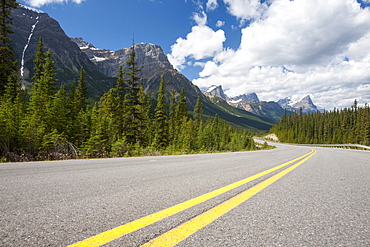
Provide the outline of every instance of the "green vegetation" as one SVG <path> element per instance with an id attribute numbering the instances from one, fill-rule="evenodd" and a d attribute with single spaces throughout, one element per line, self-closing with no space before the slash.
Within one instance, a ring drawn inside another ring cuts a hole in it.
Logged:
<path id="1" fill-rule="evenodd" d="M 180 98 L 177 102 L 173 91 L 169 106 L 166 105 L 165 92 L 165 81 L 162 77 L 154 111 L 151 97 L 145 94 L 142 86 L 136 74 L 135 49 L 131 50 L 130 59 L 127 63 L 129 72 L 123 73 L 121 66 L 115 87 L 111 89 L 101 97 L 99 101 L 89 107 L 87 93 L 87 86 L 84 69 L 81 67 L 79 80 L 73 83 L 69 91 L 64 84 L 58 89 L 55 69 L 51 51 L 44 51 L 42 42 L 40 38 L 34 63 L 33 87 L 28 95 L 22 88 L 17 76 L 9 76 L 5 91 L 0 97 L 0 161 L 23 161 L 60 159 L 84 157 L 111 157 L 134 156 L 168 154 L 180 154 L 227 151 L 254 150 L 256 146 L 249 132 L 232 127 L 228 123 L 217 116 L 213 118 L 204 116 L 202 102 L 199 98 L 194 109 L 194 114 L 189 114 L 184 90 L 180 93 Z M 194 119 L 189 116 L 194 115 Z"/>
<path id="2" fill-rule="evenodd" d="M 276 134 L 282 142 L 309 144 L 339 144 L 350 143 L 366 145 L 370 145 L 370 107 L 366 103 L 364 107 L 358 107 L 356 100 L 351 108 L 345 108 L 341 110 L 335 109 L 332 111 L 321 113 L 317 112 L 317 113 L 310 114 L 295 113 L 288 116 L 284 114 L 279 123 L 274 126 L 271 130 L 271 132 Z"/>

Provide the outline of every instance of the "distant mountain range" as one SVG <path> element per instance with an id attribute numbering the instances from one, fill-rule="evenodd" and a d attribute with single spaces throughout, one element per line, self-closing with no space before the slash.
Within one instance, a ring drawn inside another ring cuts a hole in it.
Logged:
<path id="1" fill-rule="evenodd" d="M 98 49 L 81 38 L 69 38 L 62 29 L 57 21 L 51 18 L 46 14 L 20 4 L 12 13 L 14 33 L 11 37 L 13 45 L 21 70 L 22 81 L 24 85 L 30 85 L 33 74 L 33 63 L 39 38 L 42 37 L 45 49 L 50 49 L 53 54 L 57 75 L 58 83 L 68 85 L 79 77 L 79 71 L 82 66 L 86 72 L 85 77 L 88 83 L 90 97 L 97 100 L 106 92 L 115 85 L 119 67 L 122 65 L 125 72 L 130 48 L 125 48 L 115 51 L 104 49 Z M 203 102 L 205 114 L 211 116 L 217 115 L 234 125 L 254 131 L 267 131 L 277 121 L 263 115 L 257 115 L 239 108 L 234 107 L 227 103 L 208 98 L 190 81 L 183 75 L 173 68 L 160 46 L 146 43 L 141 43 L 134 46 L 136 54 L 135 60 L 140 71 L 138 75 L 142 80 L 146 93 L 151 93 L 154 99 L 159 87 L 161 75 L 165 77 L 166 85 L 166 95 L 168 100 L 172 89 L 178 98 L 181 88 L 184 88 L 189 110 L 194 108 L 197 98 L 200 97 Z"/>
<path id="2" fill-rule="evenodd" d="M 245 94 L 234 97 L 230 97 L 225 94 L 221 86 L 214 85 L 202 91 L 205 95 L 211 98 L 218 98 L 225 101 L 230 105 L 247 111 L 257 115 L 263 116 L 279 121 L 280 117 L 284 114 L 284 111 L 293 112 L 300 112 L 301 109 L 303 113 L 311 113 L 319 111 L 319 110 L 308 95 L 301 100 L 297 102 L 292 102 L 289 98 L 281 99 L 276 102 L 272 101 L 260 101 L 256 93 Z"/>

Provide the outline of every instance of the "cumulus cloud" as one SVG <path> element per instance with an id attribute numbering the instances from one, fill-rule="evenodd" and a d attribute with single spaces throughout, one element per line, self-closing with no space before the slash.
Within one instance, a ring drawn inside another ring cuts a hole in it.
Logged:
<path id="1" fill-rule="evenodd" d="M 208 0 L 206 4 L 206 9 L 207 11 L 211 11 L 215 10 L 218 6 L 218 4 L 217 0 Z"/>
<path id="2" fill-rule="evenodd" d="M 221 27 L 225 25 L 225 21 L 218 20 L 216 23 L 216 27 L 220 28 Z"/>
<path id="3" fill-rule="evenodd" d="M 246 20 L 253 19 L 258 19 L 262 17 L 264 13 L 268 8 L 267 4 L 263 2 L 262 4 L 260 0 L 224 0 L 225 5 L 226 4 L 228 12 L 239 19 L 243 22 Z"/>
<path id="4" fill-rule="evenodd" d="M 270 6 L 262 7 L 255 3 L 255 12 L 244 8 L 244 12 L 237 8 L 238 4 L 254 2 L 243 0 L 223 0 L 229 4 L 228 11 L 239 19 L 257 17 L 264 17 L 255 20 L 248 26 L 243 29 L 240 47 L 236 50 L 228 49 L 223 49 L 214 56 L 212 60 L 204 64 L 203 71 L 198 75 L 201 77 L 192 81 L 200 87 L 207 87 L 214 84 L 221 84 L 230 96 L 246 93 L 256 92 L 262 100 L 277 100 L 281 98 L 290 97 L 294 100 L 299 100 L 309 94 L 317 105 L 330 109 L 334 107 L 346 107 L 352 104 L 355 98 L 360 103 L 370 102 L 370 8 L 360 8 L 360 4 L 355 0 L 305 0 L 297 1 L 277 0 L 271 1 Z"/>
<path id="5" fill-rule="evenodd" d="M 79 4 L 86 0 L 26 0 L 26 3 L 31 6 L 36 7 L 41 7 L 41 6 L 53 3 L 64 3 L 73 2 Z"/>
<path id="6" fill-rule="evenodd" d="M 193 18 L 197 25 L 192 27 L 191 33 L 188 33 L 185 39 L 181 38 L 181 37 L 176 40 L 175 44 L 171 46 L 171 54 L 168 55 L 168 59 L 174 67 L 178 69 L 182 69 L 188 57 L 198 60 L 215 56 L 218 53 L 223 49 L 223 42 L 226 40 L 224 31 L 222 30 L 215 31 L 206 25 L 207 21 L 207 15 L 203 12 L 194 14 Z"/>

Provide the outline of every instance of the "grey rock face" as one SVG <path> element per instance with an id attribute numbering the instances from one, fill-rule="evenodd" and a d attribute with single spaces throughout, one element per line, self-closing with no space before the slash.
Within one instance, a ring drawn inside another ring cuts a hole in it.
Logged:
<path id="1" fill-rule="evenodd" d="M 84 53 L 82 53 L 78 46 L 67 36 L 56 20 L 52 19 L 49 15 L 22 5 L 18 5 L 20 6 L 12 11 L 13 24 L 12 29 L 14 33 L 11 37 L 13 44 L 13 48 L 16 54 L 21 70 L 22 79 L 25 84 L 30 83 L 33 74 L 34 60 L 36 52 L 36 47 L 40 37 L 43 37 L 44 50 L 50 49 L 52 51 L 58 79 L 60 83 L 69 83 L 73 80 L 78 79 L 80 67 L 84 67 L 86 74 L 86 78 L 88 82 L 90 94 L 100 94 L 109 89 L 108 85 L 109 78 L 100 72 Z"/>
<path id="2" fill-rule="evenodd" d="M 298 112 L 302 109 L 302 112 L 305 113 L 311 112 L 313 113 L 318 111 L 317 107 L 316 106 L 311 99 L 309 95 L 308 95 L 305 97 L 300 101 L 292 105 Z"/>
<path id="3" fill-rule="evenodd" d="M 284 113 L 284 109 L 277 103 L 272 101 L 268 102 L 264 101 L 246 101 L 238 103 L 230 103 L 230 101 L 229 100 L 229 104 L 235 107 L 240 108 L 244 110 L 260 116 L 262 116 L 270 118 L 277 122 L 278 122 L 280 118 Z"/>
<path id="4" fill-rule="evenodd" d="M 229 97 L 228 101 L 232 103 L 239 103 L 249 101 L 254 101 L 259 102 L 259 99 L 256 93 L 251 93 L 249 94 L 245 94 L 234 97 Z"/>
<path id="5" fill-rule="evenodd" d="M 195 104 L 198 96 L 202 95 L 198 87 L 193 84 L 184 76 L 175 69 L 173 67 L 168 60 L 161 47 L 157 45 L 146 43 L 140 43 L 133 46 L 136 54 L 135 59 L 137 66 L 140 71 L 136 74 L 141 78 L 146 93 L 151 92 L 153 97 L 155 97 L 159 88 L 160 80 L 163 74 L 166 84 L 166 98 L 170 99 L 170 93 L 174 90 L 177 98 L 183 87 L 185 89 L 185 93 L 187 98 L 188 106 L 192 108 Z M 120 66 L 122 66 L 124 72 L 128 72 L 126 63 L 129 59 L 129 55 L 131 51 L 132 47 L 128 48 L 124 48 L 116 51 L 111 51 L 107 49 L 100 49 L 96 48 L 91 44 L 85 41 L 81 38 L 71 38 L 80 48 L 82 52 L 86 54 L 89 59 L 98 67 L 101 72 L 110 77 L 117 77 Z"/>
<path id="6" fill-rule="evenodd" d="M 206 96 L 215 97 L 221 98 L 222 99 L 226 101 L 227 100 L 227 96 L 225 95 L 221 85 L 217 86 L 213 85 L 212 86 L 202 91 Z"/>
<path id="7" fill-rule="evenodd" d="M 311 112 L 312 113 L 317 112 L 318 110 L 317 106 L 314 104 L 309 95 L 308 95 L 302 99 L 302 100 L 295 103 L 294 103 L 288 98 L 278 100 L 277 102 L 283 109 L 287 109 L 289 111 L 296 112 L 300 112 L 300 109 L 302 109 L 302 112 L 305 113 Z"/>

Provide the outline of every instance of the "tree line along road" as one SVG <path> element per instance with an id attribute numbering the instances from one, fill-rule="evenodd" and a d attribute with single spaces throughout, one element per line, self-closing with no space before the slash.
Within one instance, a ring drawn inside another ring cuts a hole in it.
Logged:
<path id="1" fill-rule="evenodd" d="M 278 144 L 274 150 L 212 154 L 130 158 L 79 160 L 0 164 L 0 180 L 1 214 L 0 246 L 191 246 L 370 246 L 370 152 L 316 147 L 312 148 Z"/>

